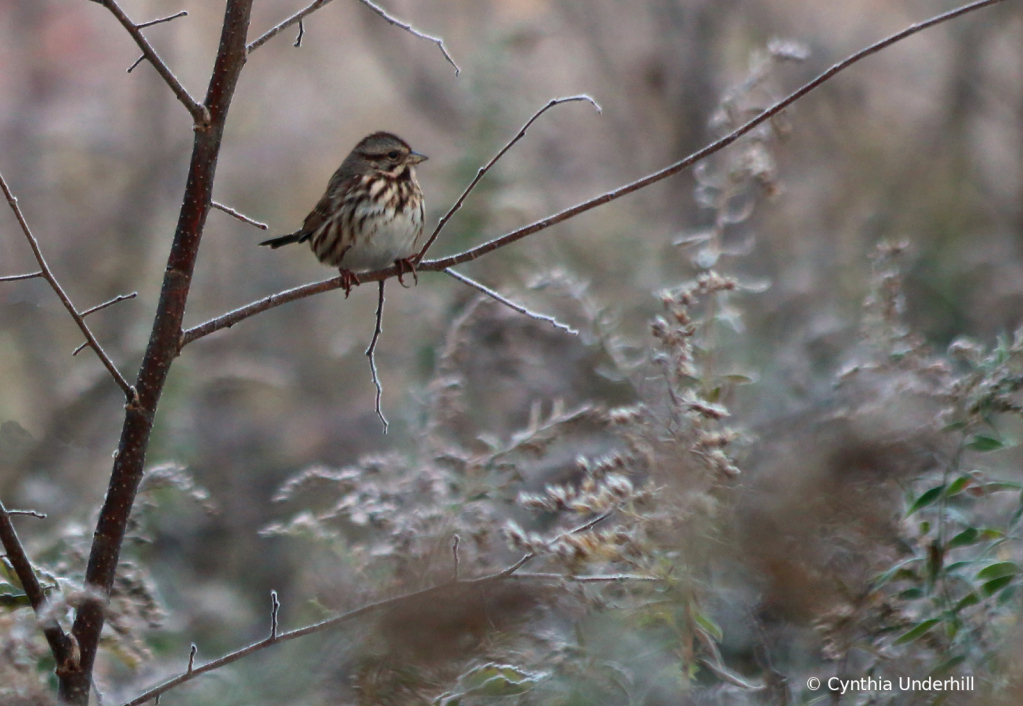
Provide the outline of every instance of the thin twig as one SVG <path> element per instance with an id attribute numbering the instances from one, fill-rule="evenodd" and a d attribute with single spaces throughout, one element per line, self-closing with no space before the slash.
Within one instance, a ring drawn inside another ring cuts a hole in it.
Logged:
<path id="1" fill-rule="evenodd" d="M 553 317 L 536 312 L 512 301 L 497 292 L 474 280 L 449 268 L 443 271 L 459 281 L 483 293 L 517 312 L 532 318 L 549 323 L 556 328 L 577 336 L 579 331 L 566 324 L 560 322 Z"/>
<path id="2" fill-rule="evenodd" d="M 460 69 L 449 53 L 442 38 L 432 36 L 424 33 L 411 25 L 400 20 L 390 15 L 382 8 L 370 0 L 358 0 L 365 6 L 370 9 L 390 24 L 401 28 L 415 36 L 432 42 L 437 44 L 445 58 L 452 66 L 455 70 L 456 78 L 460 73 Z"/>
<path id="3" fill-rule="evenodd" d="M 41 628 L 58 666 L 58 674 L 61 670 L 74 669 L 77 665 L 77 654 L 71 637 L 65 633 L 49 608 L 47 598 L 10 518 L 10 513 L 0 501 L 0 543 L 3 547 L 7 560 L 17 576 L 32 607 L 41 622 Z M 19 514 L 36 514 L 30 511 L 12 511 Z"/>
<path id="4" fill-rule="evenodd" d="M 44 278 L 44 274 L 41 270 L 37 272 L 15 275 L 4 276 L 0 277 L 0 282 L 7 282 L 25 280 L 36 278 Z"/>
<path id="5" fill-rule="evenodd" d="M 316 0 L 302 10 L 288 18 L 259 37 L 247 45 L 246 51 L 250 54 L 271 39 L 281 32 L 295 24 L 301 22 L 304 18 L 332 1 L 333 0 Z"/>
<path id="6" fill-rule="evenodd" d="M 145 58 L 145 54 L 142 54 L 127 68 L 126 73 L 132 73 L 134 69 L 138 67 Z"/>
<path id="7" fill-rule="evenodd" d="M 191 114 L 196 125 L 204 129 L 209 126 L 211 118 L 209 111 L 206 107 L 195 100 L 191 96 L 169 68 L 160 58 L 139 29 L 140 25 L 134 24 L 117 4 L 115 0 L 101 0 L 101 4 L 110 10 L 135 41 L 145 56 L 164 80 L 178 99 Z"/>
<path id="8" fill-rule="evenodd" d="M 271 629 L 270 640 L 277 640 L 278 626 L 278 615 L 280 607 L 280 603 L 278 599 L 278 595 L 276 591 L 272 589 L 271 594 L 272 607 L 271 616 Z"/>
<path id="9" fill-rule="evenodd" d="M 450 267 L 479 258 L 483 255 L 674 175 L 731 144 L 838 73 L 867 56 L 925 29 L 975 10 L 1006 1 L 1002 0 L 981 0 L 910 27 L 850 56 L 731 133 L 684 159 L 634 182 L 622 186 L 458 254 L 419 263 L 416 268 L 418 272 L 443 271 Z M 245 319 L 283 304 L 344 286 L 344 281 L 340 276 L 307 284 L 269 295 L 184 331 L 181 337 L 181 347 L 219 330 L 231 327 Z M 378 271 L 358 274 L 362 283 L 387 279 L 400 273 L 396 265 Z"/>
<path id="10" fill-rule="evenodd" d="M 382 411 L 382 388 L 379 378 L 375 358 L 375 351 L 382 329 L 382 316 L 384 304 L 384 280 L 379 280 L 379 291 L 375 322 L 375 327 L 371 341 L 365 353 L 369 360 L 372 380 L 376 390 L 375 405 L 376 414 L 382 423 L 384 435 L 388 432 L 389 424 Z"/>
<path id="11" fill-rule="evenodd" d="M 214 201 L 211 202 L 212 207 L 222 211 L 246 223 L 254 226 L 262 230 L 268 230 L 268 225 L 264 223 L 251 218 L 227 206 Z"/>
<path id="12" fill-rule="evenodd" d="M 454 534 L 452 542 L 453 568 L 453 581 L 459 581 L 459 553 L 460 535 Z"/>
<path id="13" fill-rule="evenodd" d="M 138 397 L 134 388 L 126 381 L 112 361 L 99 344 L 85 321 L 83 315 L 79 313 L 50 269 L 43 255 L 38 242 L 32 233 L 20 208 L 17 199 L 10 190 L 1 173 L 0 176 L 0 186 L 9 204 L 15 215 L 41 269 L 42 277 L 48 282 L 59 298 L 84 335 L 87 341 L 115 381 L 124 392 L 128 401 L 132 402 Z"/>
<path id="14" fill-rule="evenodd" d="M 193 642 L 190 647 L 190 651 L 186 673 L 191 674 L 194 670 L 194 662 L 197 652 L 197 647 Z"/>
<path id="15" fill-rule="evenodd" d="M 557 105 L 570 102 L 583 101 L 590 102 L 600 114 L 601 108 L 592 97 L 584 94 L 579 95 L 553 99 L 535 113 L 527 121 L 513 138 L 499 150 L 497 154 L 479 170 L 474 178 L 447 212 L 442 216 L 430 237 L 416 257 L 417 261 L 421 260 L 435 241 L 446 224 L 450 219 L 461 207 L 468 196 L 475 188 L 485 175 L 508 150 L 524 137 L 529 127 L 543 114 Z"/>
<path id="16" fill-rule="evenodd" d="M 299 27 L 299 31 L 293 46 L 297 48 L 301 47 L 302 40 L 304 35 L 304 22 L 300 19 L 298 23 Z"/>
<path id="17" fill-rule="evenodd" d="M 136 27 L 140 29 L 162 23 L 168 22 L 181 17 L 189 15 L 187 11 L 182 10 L 173 15 L 137 24 Z"/>
<path id="18" fill-rule="evenodd" d="M 29 516 L 41 519 L 47 519 L 47 514 L 32 510 L 11 509 L 6 511 L 9 516 Z"/>
<path id="19" fill-rule="evenodd" d="M 555 573 L 535 572 L 519 572 L 508 578 L 519 580 L 549 580 L 585 583 L 594 582 L 616 582 L 623 581 L 657 582 L 663 580 L 653 576 L 630 574 L 586 575 L 567 575 Z"/>
<path id="20" fill-rule="evenodd" d="M 89 346 L 89 342 L 85 341 L 76 348 L 72 353 L 72 357 L 76 357 L 79 353 Z"/>
<path id="21" fill-rule="evenodd" d="M 81 312 L 83 318 L 91 314 L 99 311 L 122 301 L 129 300 L 136 298 L 138 294 L 137 291 L 124 295 L 125 294 L 119 295 L 108 301 Z"/>

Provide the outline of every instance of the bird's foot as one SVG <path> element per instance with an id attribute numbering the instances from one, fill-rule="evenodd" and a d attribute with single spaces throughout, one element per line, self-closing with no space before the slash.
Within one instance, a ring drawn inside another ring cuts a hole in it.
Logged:
<path id="1" fill-rule="evenodd" d="M 352 287 L 357 286 L 361 283 L 357 275 L 353 272 L 344 268 L 340 268 L 339 270 L 342 282 L 342 287 L 345 291 L 345 299 L 349 297 Z"/>
<path id="2" fill-rule="evenodd" d="M 398 279 L 402 287 L 409 288 L 404 282 L 403 279 L 403 275 L 411 273 L 414 279 L 415 284 L 418 285 L 418 275 L 415 266 L 410 258 L 396 259 L 395 264 L 398 269 Z"/>

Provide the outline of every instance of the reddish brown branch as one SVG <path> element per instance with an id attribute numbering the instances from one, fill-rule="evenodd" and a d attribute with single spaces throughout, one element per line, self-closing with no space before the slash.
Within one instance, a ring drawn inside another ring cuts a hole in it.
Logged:
<path id="1" fill-rule="evenodd" d="M 48 607 L 48 602 L 44 591 L 18 537 L 10 518 L 10 514 L 0 501 L 0 539 L 8 560 L 13 568 L 32 607 L 40 621 L 42 630 L 58 666 L 58 672 L 73 670 L 77 667 L 77 652 L 71 638 L 61 627 Z"/>
<path id="2" fill-rule="evenodd" d="M 137 378 L 138 397 L 126 407 L 126 414 L 105 500 L 95 529 L 85 580 L 87 597 L 79 607 L 72 632 L 81 649 L 81 670 L 60 678 L 60 696 L 63 702 L 77 706 L 87 706 L 94 660 L 105 618 L 104 606 L 112 586 L 129 516 L 143 472 L 146 452 L 159 399 L 172 363 L 177 355 L 183 317 L 204 225 L 210 206 L 218 156 L 229 106 L 246 56 L 245 45 L 252 0 L 228 0 L 219 48 L 202 111 L 208 118 L 208 129 L 197 130 L 183 198 L 151 335 Z M 112 7 L 112 0 L 105 0 L 104 5 Z"/>

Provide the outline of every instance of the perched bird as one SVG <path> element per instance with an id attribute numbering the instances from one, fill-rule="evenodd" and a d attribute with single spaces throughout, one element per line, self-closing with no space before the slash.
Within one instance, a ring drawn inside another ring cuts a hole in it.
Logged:
<path id="1" fill-rule="evenodd" d="M 378 132 L 368 136 L 358 143 L 331 178 L 323 196 L 298 231 L 259 243 L 275 249 L 286 244 L 308 242 L 321 263 L 339 268 L 347 298 L 352 286 L 360 284 L 356 272 L 374 271 L 396 263 L 399 268 L 399 281 L 405 272 L 416 272 L 410 259 L 420 249 L 424 223 L 424 197 L 416 177 L 415 166 L 428 158 L 413 151 L 405 141 L 391 133 Z"/>

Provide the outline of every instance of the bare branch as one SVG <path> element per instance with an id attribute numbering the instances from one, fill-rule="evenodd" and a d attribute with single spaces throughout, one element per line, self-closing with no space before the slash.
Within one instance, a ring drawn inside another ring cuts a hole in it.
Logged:
<path id="1" fill-rule="evenodd" d="M 162 23 L 168 22 L 178 18 L 189 15 L 187 11 L 183 10 L 173 15 L 137 24 L 136 27 L 140 29 Z"/>
<path id="2" fill-rule="evenodd" d="M 532 318 L 549 323 L 556 328 L 573 335 L 578 335 L 578 330 L 559 321 L 553 317 L 536 312 L 512 301 L 495 291 L 476 281 L 449 268 L 443 271 L 459 281 L 483 293 L 517 312 Z"/>
<path id="3" fill-rule="evenodd" d="M 275 590 L 271 592 L 272 609 L 271 614 L 271 629 L 270 640 L 277 640 L 278 628 L 278 616 L 280 605 L 277 592 Z"/>
<path id="4" fill-rule="evenodd" d="M 268 637 L 208 663 L 191 669 L 149 690 L 126 703 L 122 706 L 139 706 L 203 674 L 227 665 L 274 645 L 337 627 L 374 612 L 400 605 L 407 602 L 413 602 L 434 594 L 442 594 L 456 586 L 481 586 L 506 579 L 515 573 L 517 569 L 532 559 L 534 555 L 526 555 L 507 568 L 493 574 L 473 579 L 452 581 L 407 594 L 381 600 L 305 627 Z"/>
<path id="5" fill-rule="evenodd" d="M 247 216 L 227 206 L 215 201 L 211 202 L 212 207 L 222 211 L 246 223 L 254 226 L 262 230 L 268 230 L 268 225 Z"/>
<path id="6" fill-rule="evenodd" d="M 495 250 L 674 175 L 712 154 L 723 149 L 841 71 L 864 58 L 925 29 L 975 10 L 1006 1 L 1002 0 L 980 0 L 921 23 L 915 24 L 850 56 L 731 133 L 684 159 L 634 182 L 622 186 L 458 254 L 419 263 L 416 268 L 418 272 L 443 271 L 453 266 L 476 259 Z M 218 330 L 230 327 L 251 316 L 292 301 L 342 287 L 344 283 L 340 276 L 331 279 L 307 284 L 273 294 L 224 314 L 183 332 L 180 343 L 181 347 Z M 378 271 L 358 274 L 361 282 L 380 281 L 400 274 L 396 265 Z"/>
<path id="7" fill-rule="evenodd" d="M 434 231 L 419 253 L 416 257 L 417 261 L 421 260 L 452 216 L 459 210 L 468 196 L 475 188 L 485 175 L 508 150 L 524 137 L 529 127 L 544 113 L 557 105 L 569 102 L 584 101 L 591 103 L 600 114 L 601 107 L 589 95 L 581 94 L 581 95 L 552 99 L 529 119 L 518 132 L 489 162 L 479 169 L 475 177 L 447 212 L 440 219 Z"/>
<path id="8" fill-rule="evenodd" d="M 518 572 L 508 578 L 519 580 L 541 580 L 564 581 L 583 583 L 635 581 L 644 582 L 657 582 L 663 580 L 658 577 L 634 574 L 579 575 L 568 575 L 555 573 L 537 572 Z"/>
<path id="9" fill-rule="evenodd" d="M 454 534 L 452 542 L 453 568 L 453 581 L 459 581 L 459 566 L 460 560 L 459 555 L 460 535 Z"/>
<path id="10" fill-rule="evenodd" d="M 390 24 L 401 28 L 415 36 L 432 42 L 437 44 L 445 58 L 452 66 L 455 70 L 456 78 L 460 73 L 460 69 L 448 52 L 442 38 L 432 36 L 424 33 L 414 27 L 410 24 L 402 21 L 390 15 L 382 8 L 370 0 L 358 0 L 365 6 L 370 9 Z"/>
<path id="11" fill-rule="evenodd" d="M 149 61 L 164 80 L 178 99 L 192 115 L 195 124 L 204 129 L 210 125 L 211 118 L 207 108 L 193 99 L 169 68 L 160 58 L 139 29 L 142 25 L 135 25 L 117 4 L 115 0 L 100 0 L 101 4 L 111 11 L 132 37 L 142 51 L 145 58 Z M 130 68 L 134 69 L 138 62 Z"/>
<path id="12" fill-rule="evenodd" d="M 369 360 L 372 380 L 376 390 L 375 405 L 376 414 L 382 423 L 384 435 L 388 432 L 389 424 L 382 412 L 381 404 L 382 398 L 382 388 L 379 378 L 375 358 L 375 351 L 382 329 L 382 317 L 384 302 L 384 280 L 379 280 L 379 291 L 375 322 L 375 327 L 370 344 L 365 353 Z"/>
<path id="13" fill-rule="evenodd" d="M 246 49 L 247 53 L 251 53 L 281 32 L 295 24 L 300 22 L 307 16 L 331 2 L 333 0 L 315 0 L 314 2 L 302 10 L 288 18 L 247 45 Z"/>
<path id="14" fill-rule="evenodd" d="M 77 665 L 78 653 L 73 640 L 61 627 L 48 608 L 46 596 L 10 519 L 10 514 L 0 501 L 0 540 L 10 564 L 14 570 L 31 605 L 41 622 L 41 627 L 56 661 L 58 671 L 74 669 Z M 11 511 L 18 514 L 40 515 L 30 511 Z"/>
<path id="15" fill-rule="evenodd" d="M 140 65 L 145 58 L 144 54 L 138 57 L 132 65 L 127 68 L 126 73 L 132 73 L 132 71 Z"/>
<path id="16" fill-rule="evenodd" d="M 32 510 L 11 509 L 6 511 L 9 516 L 29 516 L 41 519 L 47 519 L 47 514 Z"/>
<path id="17" fill-rule="evenodd" d="M 44 274 L 41 270 L 36 272 L 24 274 L 4 276 L 0 277 L 0 282 L 7 282 L 25 280 L 44 277 Z"/>
<path id="18" fill-rule="evenodd" d="M 137 397 L 135 390 L 125 379 L 97 341 L 85 321 L 83 315 L 79 313 L 50 269 L 43 255 L 37 240 L 32 233 L 20 208 L 17 199 L 10 190 L 1 173 L 0 176 L 0 187 L 16 217 L 41 269 L 41 276 L 48 282 L 80 329 L 85 336 L 87 341 L 115 381 L 124 392 L 129 403 Z"/>
<path id="19" fill-rule="evenodd" d="M 108 301 L 81 312 L 82 317 L 84 317 L 113 305 L 122 301 L 129 300 L 136 298 L 138 294 L 137 291 L 126 295 L 120 295 Z"/>
<path id="20" fill-rule="evenodd" d="M 297 48 L 301 47 L 302 40 L 304 36 L 304 22 L 301 20 L 298 21 L 299 29 L 298 34 L 295 41 L 293 45 L 296 49 Z"/>
<path id="21" fill-rule="evenodd" d="M 197 647 L 193 642 L 190 647 L 190 651 L 186 673 L 191 674 L 194 669 L 194 662 L 197 652 Z"/>

